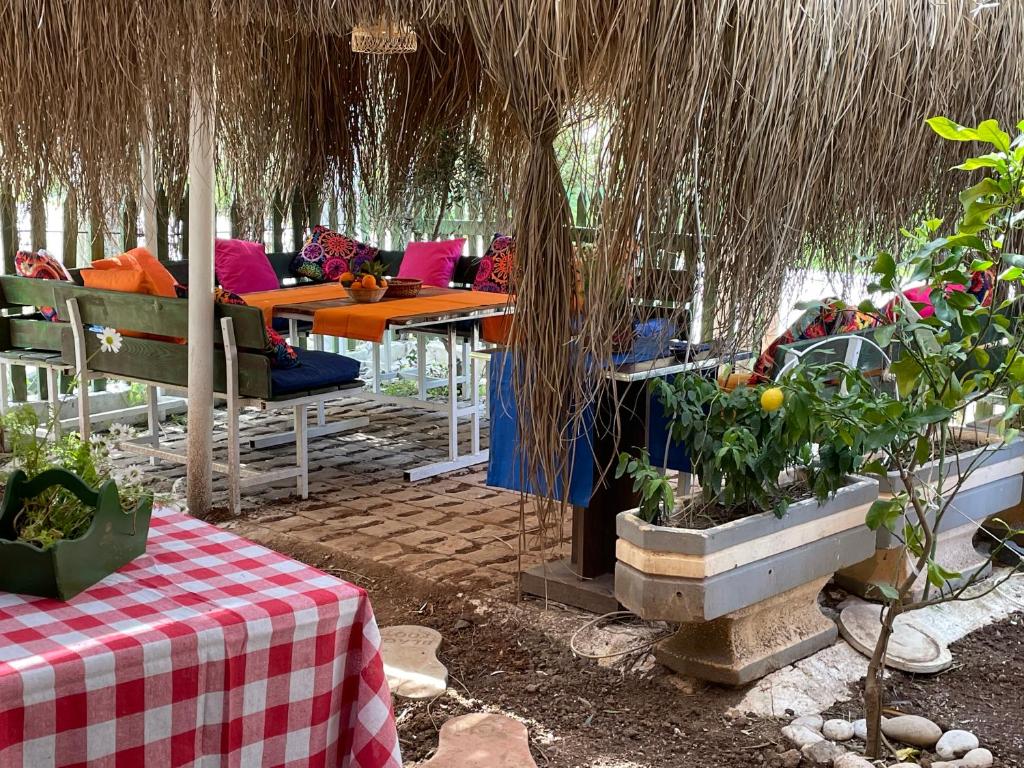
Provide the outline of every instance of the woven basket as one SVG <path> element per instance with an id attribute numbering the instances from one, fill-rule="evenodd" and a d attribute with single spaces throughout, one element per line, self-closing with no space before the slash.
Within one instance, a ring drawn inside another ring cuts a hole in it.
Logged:
<path id="1" fill-rule="evenodd" d="M 369 289 L 353 285 L 346 288 L 351 299 L 358 303 L 374 303 L 380 301 L 388 290 L 388 288 L 379 288 Z"/>
<path id="2" fill-rule="evenodd" d="M 412 298 L 418 295 L 422 287 L 422 280 L 410 278 L 393 278 L 388 281 L 388 286 L 386 290 L 386 296 L 393 299 Z"/>

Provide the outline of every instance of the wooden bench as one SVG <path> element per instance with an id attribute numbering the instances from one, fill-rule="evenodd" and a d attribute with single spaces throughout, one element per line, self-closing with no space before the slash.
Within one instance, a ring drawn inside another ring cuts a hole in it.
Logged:
<path id="1" fill-rule="evenodd" d="M 19 365 L 38 369 L 41 381 L 45 375 L 50 406 L 60 408 L 59 375 L 71 373 L 72 365 L 62 357 L 65 335 L 71 330 L 67 323 L 51 322 L 38 313 L 37 306 L 60 306 L 60 300 L 54 289 L 53 281 L 4 276 L 0 280 L 0 307 L 3 311 L 0 320 L 0 414 L 6 413 L 10 397 L 8 382 L 8 367 Z M 59 434 L 60 422 L 57 418 L 55 428 Z"/>
<path id="2" fill-rule="evenodd" d="M 358 363 L 350 358 L 325 352 L 296 349 L 301 365 L 290 369 L 272 368 L 266 351 L 268 340 L 261 311 L 251 307 L 215 304 L 215 341 L 211 352 L 215 397 L 227 401 L 228 461 L 212 463 L 213 469 L 228 475 L 230 509 L 239 511 L 242 480 L 249 487 L 295 478 L 298 495 L 308 498 L 308 442 L 306 409 L 364 386 L 358 378 Z M 74 369 L 83 387 L 95 376 L 144 383 L 152 396 L 157 388 L 188 392 L 188 347 L 179 341 L 188 335 L 188 300 L 90 289 L 57 282 L 53 288 L 70 323 L 70 333 L 62 336 L 64 360 L 74 360 Z M 257 407 L 263 410 L 293 409 L 295 454 L 294 466 L 272 471 L 245 468 L 240 459 L 239 420 L 241 408 Z M 183 464 L 182 454 L 159 447 L 159 425 L 154 423 L 148 436 L 125 444 L 126 451 Z M 134 335 L 124 335 L 119 353 L 101 352 L 99 339 L 90 327 L 111 327 Z M 79 430 L 84 437 L 89 431 L 89 408 L 87 398 L 79 398 Z M 367 424 L 367 417 L 347 420 L 349 429 Z"/>

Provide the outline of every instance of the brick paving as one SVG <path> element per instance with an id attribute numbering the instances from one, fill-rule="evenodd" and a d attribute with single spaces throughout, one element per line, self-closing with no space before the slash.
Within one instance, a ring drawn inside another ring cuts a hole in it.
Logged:
<path id="1" fill-rule="evenodd" d="M 327 407 L 327 422 L 361 414 L 370 417 L 369 426 L 341 434 L 310 439 L 309 500 L 296 498 L 293 480 L 242 491 L 243 520 L 231 524 L 243 533 L 265 541 L 279 535 L 317 544 L 396 568 L 422 578 L 470 590 L 507 592 L 519 568 L 539 562 L 542 548 L 547 545 L 547 557 L 565 556 L 571 521 L 552 522 L 547 535 L 542 537 L 531 501 L 521 509 L 520 495 L 485 485 L 486 464 L 415 483 L 404 482 L 404 469 L 447 457 L 447 430 L 443 415 L 422 409 L 351 398 Z M 156 492 L 183 497 L 184 466 L 162 463 L 155 466 L 141 465 Z M 243 440 L 242 460 L 250 469 L 274 469 L 294 462 L 294 449 L 291 445 L 247 451 Z M 252 412 L 243 416 L 243 438 L 290 429 L 291 412 L 278 415 Z M 185 450 L 181 419 L 164 424 L 163 447 Z M 215 434 L 215 458 L 223 458 L 226 436 L 221 412 Z M 214 474 L 215 505 L 226 503 L 226 477 Z M 526 518 L 525 546 L 520 554 L 520 514 Z M 468 425 L 463 426 L 464 449 L 468 451 Z M 140 458 L 120 459 L 125 464 L 140 462 Z"/>

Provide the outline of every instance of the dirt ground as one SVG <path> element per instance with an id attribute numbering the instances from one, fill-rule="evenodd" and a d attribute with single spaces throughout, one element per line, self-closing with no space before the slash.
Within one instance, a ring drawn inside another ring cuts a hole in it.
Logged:
<path id="1" fill-rule="evenodd" d="M 652 663 L 642 636 L 625 635 L 624 648 L 639 647 L 636 653 L 620 655 L 605 663 L 577 657 L 568 645 L 579 629 L 578 647 L 583 647 L 591 615 L 552 605 L 546 611 L 541 601 L 516 603 L 509 599 L 484 598 L 410 577 L 391 568 L 283 535 L 270 537 L 254 535 L 265 544 L 368 589 L 380 625 L 412 623 L 434 627 L 445 637 L 439 655 L 450 671 L 449 694 L 430 701 L 396 700 L 395 710 L 404 759 L 410 767 L 434 754 L 441 724 L 450 717 L 481 710 L 505 713 L 528 724 L 535 762 L 543 768 L 669 768 L 691 766 L 706 768 L 743 768 L 780 765 L 778 753 L 786 748 L 779 734 L 781 722 L 745 716 L 727 717 L 726 712 L 739 701 L 742 691 L 684 681 Z M 980 632 L 953 646 L 957 667 L 933 679 L 897 674 L 890 683 L 890 702 L 904 711 L 926 714 L 944 725 L 970 728 L 997 756 L 997 766 L 1024 766 L 1024 729 L 1020 726 L 1024 700 L 1018 666 L 1024 655 L 1024 621 L 1018 616 Z M 853 718 L 858 707 L 855 701 L 835 706 L 834 711 Z"/>

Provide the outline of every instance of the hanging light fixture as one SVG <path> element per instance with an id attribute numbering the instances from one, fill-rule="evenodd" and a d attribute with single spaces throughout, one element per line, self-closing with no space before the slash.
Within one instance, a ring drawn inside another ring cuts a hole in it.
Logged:
<path id="1" fill-rule="evenodd" d="M 376 22 L 358 24 L 352 29 L 351 48 L 354 53 L 379 54 L 391 54 L 410 53 L 416 51 L 418 42 L 417 35 L 409 23 L 394 20 L 380 19 Z"/>

